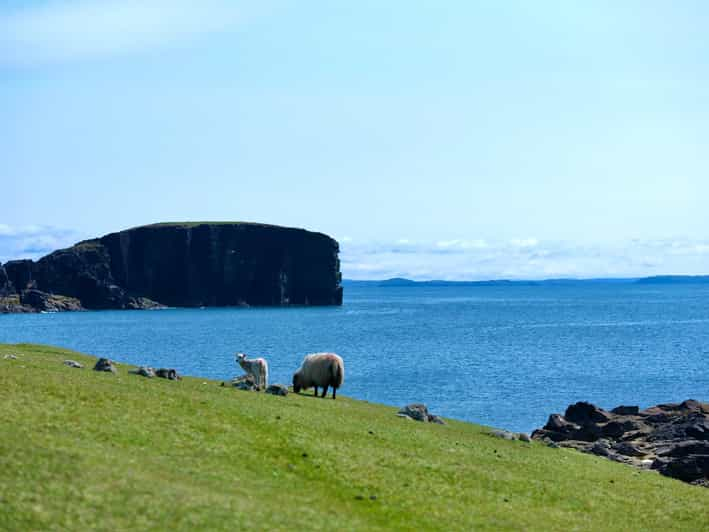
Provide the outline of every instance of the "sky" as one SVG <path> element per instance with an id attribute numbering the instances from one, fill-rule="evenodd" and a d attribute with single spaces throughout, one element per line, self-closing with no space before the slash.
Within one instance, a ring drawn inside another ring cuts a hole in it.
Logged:
<path id="1" fill-rule="evenodd" d="M 301 227 L 329 234 L 340 241 L 343 276 L 357 280 L 405 276 L 420 279 L 468 279 L 629 276 L 709 273 L 709 38 L 709 3 L 699 0 L 669 1 L 381 1 L 94 0 L 8 0 L 0 8 L 0 261 L 41 255 L 81 239 L 147 223 L 188 220 L 243 220 Z"/>

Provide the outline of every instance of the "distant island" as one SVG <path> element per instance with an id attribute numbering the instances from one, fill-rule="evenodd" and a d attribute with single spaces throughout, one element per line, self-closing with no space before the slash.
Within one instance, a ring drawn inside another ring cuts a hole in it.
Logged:
<path id="1" fill-rule="evenodd" d="M 665 275 L 661 276 L 626 278 L 596 278 L 584 279 L 566 278 L 535 280 L 491 280 L 469 281 L 435 280 L 418 281 L 399 277 L 382 280 L 356 280 L 346 279 L 341 283 L 345 286 L 408 287 L 472 286 L 552 286 L 598 284 L 709 284 L 709 275 L 703 276 Z"/>
<path id="2" fill-rule="evenodd" d="M 342 292 L 338 242 L 326 235 L 301 229 L 242 222 L 179 222 L 147 225 L 80 242 L 72 247 L 56 251 L 38 260 L 15 260 L 0 265 L 0 312 L 28 312 L 97 309 L 146 309 L 159 307 L 329 305 L 342 305 Z"/>

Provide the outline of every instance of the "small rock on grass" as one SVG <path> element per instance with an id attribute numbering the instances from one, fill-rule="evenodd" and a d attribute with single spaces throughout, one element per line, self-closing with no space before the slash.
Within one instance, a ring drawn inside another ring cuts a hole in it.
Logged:
<path id="1" fill-rule="evenodd" d="M 9 360 L 17 360 L 18 358 L 18 356 L 13 354 L 7 354 L 3 356 L 4 359 Z"/>
<path id="2" fill-rule="evenodd" d="M 170 380 L 181 380 L 180 376 L 176 370 L 172 368 L 160 368 L 155 371 L 155 375 L 160 378 L 164 378 Z"/>
<path id="3" fill-rule="evenodd" d="M 100 358 L 96 363 L 93 369 L 97 371 L 116 373 L 117 371 L 114 363 L 110 360 L 106 358 Z"/>
<path id="4" fill-rule="evenodd" d="M 142 376 L 149 378 L 152 378 L 156 376 L 155 370 L 151 367 L 144 366 L 140 366 L 140 367 L 136 369 L 129 372 L 130 373 Z"/>
<path id="5" fill-rule="evenodd" d="M 74 368 L 83 368 L 83 365 L 80 363 L 76 361 L 72 360 L 66 360 L 62 363 L 65 365 Z"/>
<path id="6" fill-rule="evenodd" d="M 271 394 L 279 396 L 286 396 L 288 393 L 288 389 L 285 385 L 281 384 L 273 384 L 266 387 L 265 393 Z"/>
<path id="7" fill-rule="evenodd" d="M 490 432 L 490 435 L 499 438 L 512 441 L 512 440 L 516 440 L 525 442 L 529 443 L 531 440 L 530 436 L 524 433 L 515 433 L 505 430 L 494 430 Z"/>
<path id="8" fill-rule="evenodd" d="M 257 389 L 253 376 L 246 374 L 241 376 L 235 377 L 231 382 L 231 386 L 241 390 L 252 391 L 257 391 Z"/>
<path id="9" fill-rule="evenodd" d="M 416 403 L 412 403 L 400 409 L 396 416 L 402 417 L 406 417 L 410 419 L 422 422 L 427 422 L 445 425 L 446 423 L 438 416 L 430 414 L 425 404 Z"/>

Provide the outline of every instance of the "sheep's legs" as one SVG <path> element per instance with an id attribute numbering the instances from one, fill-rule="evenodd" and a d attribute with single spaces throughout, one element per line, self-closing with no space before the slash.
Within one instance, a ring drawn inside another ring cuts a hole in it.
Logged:
<path id="1" fill-rule="evenodd" d="M 325 398 L 327 393 L 328 388 L 327 384 L 326 386 L 324 386 L 323 392 L 321 397 L 324 398 Z"/>
<path id="2" fill-rule="evenodd" d="M 333 387 L 333 400 L 336 399 L 336 392 L 337 388 L 335 387 Z"/>
<path id="3" fill-rule="evenodd" d="M 314 388 L 314 396 L 317 397 L 318 395 L 318 388 L 316 385 Z"/>

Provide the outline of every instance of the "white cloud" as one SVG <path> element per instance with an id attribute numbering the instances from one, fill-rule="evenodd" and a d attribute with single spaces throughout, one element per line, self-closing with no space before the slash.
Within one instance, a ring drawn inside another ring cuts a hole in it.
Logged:
<path id="1" fill-rule="evenodd" d="M 55 0 L 39 4 L 34 3 L 20 7 L 0 7 L 0 64 L 21 65 L 58 62 L 127 53 L 191 39 L 200 35 L 233 29 L 240 21 L 242 14 L 238 3 L 225 0 L 203 0 L 196 2 L 185 0 L 110 0 L 103 1 L 85 0 Z"/>
<path id="2" fill-rule="evenodd" d="M 619 277 L 633 277 L 668 274 L 709 274 L 709 266 L 706 261 L 706 255 L 709 251 L 709 242 L 685 240 L 637 240 L 615 244 L 580 245 L 568 242 L 546 242 L 531 238 L 503 242 L 457 239 L 444 239 L 432 242 L 418 242 L 414 245 L 402 246 L 401 241 L 343 243 L 341 249 L 343 277 L 353 279 L 380 279 L 392 277 L 406 277 L 423 280 L 432 279 L 463 280 Z"/>
<path id="3" fill-rule="evenodd" d="M 0 224 L 0 262 L 18 259 L 37 259 L 55 250 L 70 246 L 84 237 L 75 231 L 56 227 L 32 225 L 20 226 L 13 226 L 5 224 Z"/>
<path id="4" fill-rule="evenodd" d="M 437 247 L 443 249 L 460 249 L 464 250 L 469 249 L 482 249 L 488 246 L 486 241 L 481 239 L 469 240 L 454 239 L 452 240 L 446 240 L 438 241 L 436 244 Z"/>

